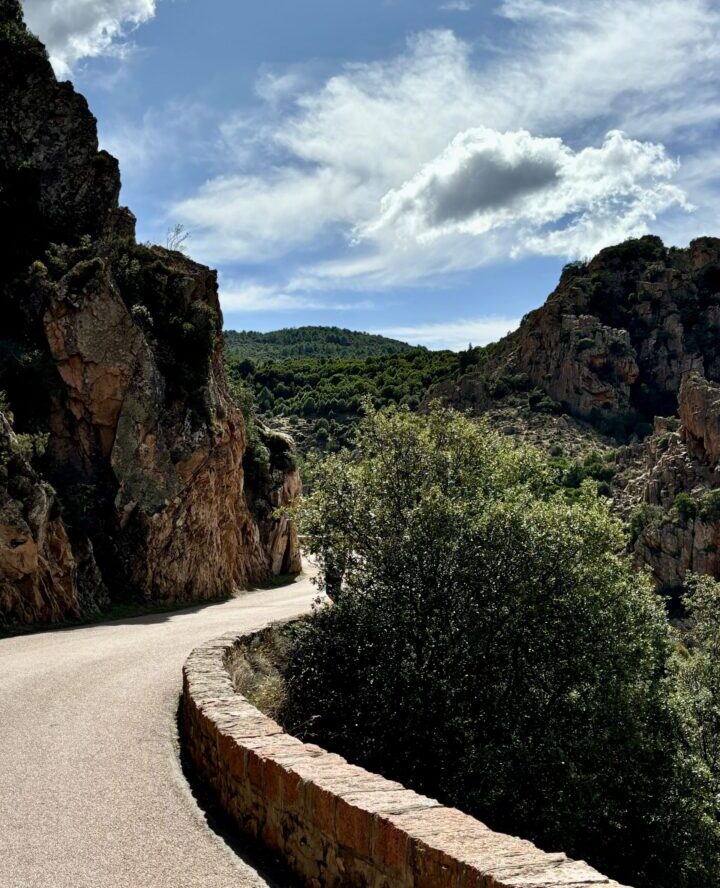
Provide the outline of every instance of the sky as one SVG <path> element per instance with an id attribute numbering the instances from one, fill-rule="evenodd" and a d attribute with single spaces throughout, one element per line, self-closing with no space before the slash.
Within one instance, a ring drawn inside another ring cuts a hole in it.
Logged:
<path id="1" fill-rule="evenodd" d="M 501 337 L 553 290 L 565 262 L 590 257 L 604 246 L 650 232 L 679 247 L 698 235 L 720 235 L 720 0 L 307 0 L 23 0 L 27 22 L 47 45 L 55 71 L 85 95 L 98 120 L 101 145 L 119 158 L 123 177 L 122 201 L 137 215 L 139 240 L 165 244 L 174 225 L 185 225 L 189 255 L 218 269 L 226 328 L 264 330 L 308 324 L 328 324 L 381 333 L 433 348 L 483 344 Z"/>

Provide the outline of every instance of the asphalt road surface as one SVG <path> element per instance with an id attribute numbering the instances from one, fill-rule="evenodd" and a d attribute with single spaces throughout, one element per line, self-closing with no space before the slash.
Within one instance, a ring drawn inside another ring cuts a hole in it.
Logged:
<path id="1" fill-rule="evenodd" d="M 318 592 L 306 576 L 285 587 L 243 594 L 226 603 L 91 626 L 0 640 L 0 888 L 247 888 L 271 884 L 210 829 L 185 780 L 178 758 L 176 719 L 183 662 L 193 647 L 225 632 L 248 629 L 307 611 Z"/>

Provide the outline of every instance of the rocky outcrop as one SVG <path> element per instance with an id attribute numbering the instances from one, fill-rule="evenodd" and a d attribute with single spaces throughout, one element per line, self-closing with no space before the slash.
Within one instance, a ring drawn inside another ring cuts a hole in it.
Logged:
<path id="1" fill-rule="evenodd" d="M 639 372 L 628 333 L 604 325 L 591 315 L 578 316 L 550 311 L 540 313 L 536 324 L 528 324 L 517 341 L 516 362 L 533 384 L 541 388 L 554 400 L 569 405 L 576 415 L 587 417 L 600 409 L 617 415 L 629 408 L 631 387 L 636 382 Z"/>
<path id="2" fill-rule="evenodd" d="M 302 491 L 300 475 L 297 469 L 288 471 L 279 471 L 276 486 L 270 490 L 269 501 L 273 510 L 268 517 L 259 521 L 260 534 L 263 550 L 269 555 L 273 574 L 278 575 L 292 574 L 300 572 L 302 568 L 300 552 L 291 530 L 291 522 L 288 516 L 281 513 L 276 518 L 276 514 L 284 504 L 296 502 Z"/>
<path id="3" fill-rule="evenodd" d="M 481 382 L 492 391 L 499 382 L 521 375 L 575 416 L 592 420 L 607 430 L 626 429 L 639 422 L 652 422 L 654 415 L 668 415 L 676 411 L 681 380 L 693 370 L 720 382 L 720 239 L 698 238 L 685 250 L 666 248 L 658 238 L 646 237 L 606 249 L 588 263 L 576 263 L 566 268 L 558 286 L 543 306 L 525 317 L 519 329 L 492 348 L 468 377 L 455 385 L 476 393 Z M 466 405 L 482 408 L 482 398 Z M 449 394 L 435 389 L 429 397 Z"/>
<path id="4" fill-rule="evenodd" d="M 526 407 L 545 410 L 548 417 L 546 449 L 558 449 L 549 416 L 562 412 L 592 425 L 596 432 L 632 446 L 622 448 L 621 471 L 613 490 L 618 510 L 628 517 L 634 507 L 645 505 L 645 526 L 636 530 L 634 550 L 639 563 L 649 565 L 659 585 L 678 585 L 690 570 L 720 577 L 720 516 L 707 500 L 720 483 L 720 238 L 699 238 L 686 249 L 666 248 L 657 237 L 646 237 L 603 250 L 592 261 L 566 266 L 559 284 L 543 306 L 525 317 L 517 331 L 477 355 L 477 363 L 458 379 L 444 381 L 430 390 L 427 399 L 439 398 L 456 407 L 492 417 L 503 413 L 498 406 L 524 399 Z M 691 498 L 676 508 L 676 498 L 682 493 Z M 650 431 L 654 422 L 656 431 L 643 443 L 636 442 Z M 595 447 L 590 433 L 587 450 Z"/>
<path id="5" fill-rule="evenodd" d="M 644 504 L 635 517 L 636 531 L 633 547 L 638 564 L 648 564 L 658 585 L 667 587 L 680 586 L 689 572 L 720 577 L 720 476 L 718 468 L 720 453 L 720 385 L 710 382 L 696 373 L 690 373 L 682 382 L 679 393 L 679 419 L 656 419 L 654 433 L 642 446 L 644 470 L 628 482 L 629 501 Z"/>
<path id="6" fill-rule="evenodd" d="M 715 469 L 720 461 L 720 384 L 708 381 L 697 373 L 687 375 L 681 386 L 679 398 L 679 413 L 682 424 L 683 438 L 689 452 L 708 468 Z"/>
<path id="7" fill-rule="evenodd" d="M 277 512 L 299 495 L 300 485 L 289 442 L 284 438 L 267 472 L 245 477 L 250 453 L 246 420 L 229 396 L 222 363 L 222 319 L 215 273 L 177 252 L 136 244 L 132 213 L 118 206 L 120 179 L 116 161 L 98 148 L 95 120 L 71 85 L 56 82 L 41 44 L 25 30 L 16 0 L 0 0 L 0 221 L 13 249 L 0 268 L 0 307 L 7 322 L 0 334 L 0 385 L 10 402 L 19 434 L 47 439 L 46 455 L 35 458 L 36 467 L 11 459 L 11 488 L 27 475 L 20 498 L 7 496 L 7 531 L 0 536 L 0 619 L 8 623 L 48 622 L 81 616 L 113 599 L 184 601 L 216 597 L 276 573 L 300 570 L 298 540 L 292 521 Z M 258 503 L 269 503 L 260 515 Z"/>
<path id="8" fill-rule="evenodd" d="M 59 513 L 55 492 L 47 483 L 43 482 L 32 468 L 23 452 L 23 443 L 15 434 L 5 415 L 0 412 L 0 629 L 12 619 L 22 622 L 42 621 L 51 622 L 70 616 L 80 617 L 84 607 L 77 582 L 78 564 Z"/>

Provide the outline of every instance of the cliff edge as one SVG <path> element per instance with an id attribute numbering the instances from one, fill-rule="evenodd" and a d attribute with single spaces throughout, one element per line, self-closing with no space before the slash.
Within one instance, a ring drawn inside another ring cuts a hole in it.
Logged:
<path id="1" fill-rule="evenodd" d="M 25 28 L 18 0 L 0 0 L 0 235 L 5 248 L 0 266 L 0 393 L 0 625 L 52 622 L 80 617 L 119 600 L 191 601 L 216 597 L 275 574 L 300 570 L 297 535 L 291 522 L 275 512 L 298 496 L 301 488 L 290 441 L 261 429 L 249 435 L 246 419 L 230 398 L 222 364 L 222 321 L 216 273 L 175 251 L 137 244 L 133 214 L 119 205 L 120 179 L 117 161 L 97 146 L 96 120 L 70 83 L 57 83 L 41 43 Z"/>

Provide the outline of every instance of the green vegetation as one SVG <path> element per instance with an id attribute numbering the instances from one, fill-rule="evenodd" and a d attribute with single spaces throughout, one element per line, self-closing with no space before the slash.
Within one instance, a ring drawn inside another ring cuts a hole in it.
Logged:
<path id="1" fill-rule="evenodd" d="M 699 498 L 698 509 L 699 516 L 703 521 L 708 523 L 720 521 L 720 490 L 714 490 L 706 493 Z"/>
<path id="2" fill-rule="evenodd" d="M 586 859 L 610 875 L 637 888 L 719 888 L 720 842 L 716 772 L 702 745 L 717 738 L 717 696 L 708 702 L 707 687 L 717 688 L 702 659 L 682 677 L 660 597 L 623 556 L 624 531 L 590 481 L 580 482 L 577 502 L 557 487 L 558 471 L 533 449 L 509 447 L 507 440 L 463 416 L 437 408 L 424 417 L 403 409 L 369 413 L 359 426 L 356 451 L 328 456 L 317 469 L 315 492 L 299 507 L 306 548 L 319 559 L 322 582 L 334 601 L 300 626 L 288 667 L 283 720 L 291 730 L 474 815 L 494 827 Z M 708 646 L 700 618 L 718 620 L 720 598 L 709 604 L 694 596 L 696 649 L 716 661 L 718 644 Z M 602 460 L 590 459 L 583 469 L 604 471 Z"/>
<path id="3" fill-rule="evenodd" d="M 232 352 L 226 355 L 226 367 L 233 386 L 245 386 L 251 394 L 260 417 L 269 421 L 274 417 L 290 418 L 291 424 L 299 419 L 310 425 L 310 435 L 305 450 L 335 451 L 351 443 L 354 427 L 362 411 L 362 406 L 368 398 L 376 408 L 401 404 L 416 410 L 431 384 L 458 371 L 459 355 L 448 351 L 434 352 L 423 349 L 409 349 L 403 352 L 363 358 L 299 358 L 255 364 L 247 358 Z"/>
<path id="4" fill-rule="evenodd" d="M 584 496 L 583 485 L 587 480 L 596 482 L 598 493 L 608 497 L 611 493 L 610 485 L 615 477 L 617 470 L 615 462 L 616 454 L 613 450 L 603 454 L 593 451 L 580 460 L 569 461 L 563 458 L 552 458 L 549 464 L 559 472 L 559 485 Z"/>
<path id="5" fill-rule="evenodd" d="M 404 353 L 412 348 L 408 344 L 382 336 L 333 327 L 306 326 L 263 333 L 248 331 L 228 331 L 224 333 L 225 351 L 229 357 L 249 360 L 256 364 L 272 361 L 282 361 L 293 358 L 365 358 L 379 355 Z"/>
<path id="6" fill-rule="evenodd" d="M 698 508 L 695 500 L 690 494 L 684 493 L 677 495 L 674 501 L 674 508 L 682 519 L 686 521 L 694 519 L 697 515 Z"/>
<path id="7" fill-rule="evenodd" d="M 545 394 L 542 390 L 536 388 L 528 393 L 528 405 L 530 409 L 536 412 L 553 413 L 558 414 L 562 412 L 562 408 L 560 404 Z"/>
<path id="8" fill-rule="evenodd" d="M 655 527 L 659 527 L 662 522 L 665 518 L 667 513 L 659 506 L 643 503 L 633 509 L 629 519 L 630 542 L 634 544 L 646 530 Z"/>
<path id="9" fill-rule="evenodd" d="M 690 626 L 686 641 L 688 646 L 679 661 L 680 692 L 689 716 L 687 724 L 690 745 L 698 751 L 713 777 L 716 794 L 720 793 L 720 584 L 709 577 L 695 577 L 689 579 L 685 603 Z"/>

